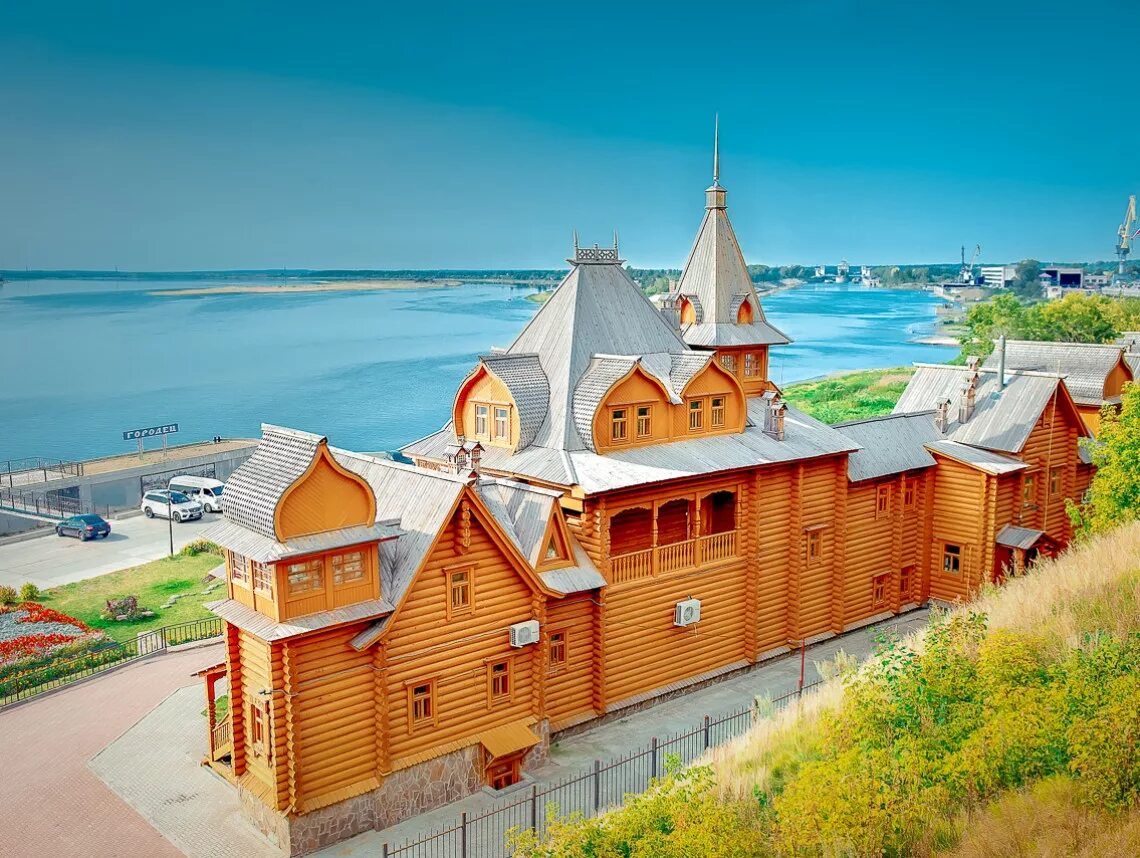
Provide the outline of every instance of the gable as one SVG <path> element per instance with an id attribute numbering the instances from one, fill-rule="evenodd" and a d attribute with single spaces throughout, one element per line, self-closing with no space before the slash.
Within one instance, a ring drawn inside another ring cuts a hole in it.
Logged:
<path id="1" fill-rule="evenodd" d="M 313 460 L 306 472 L 287 489 L 277 506 L 274 516 L 275 531 L 281 542 L 295 537 L 348 527 L 374 524 L 375 518 L 375 500 L 371 488 L 364 479 L 340 466 L 329 452 L 326 444 L 321 443 Z"/>
<path id="2" fill-rule="evenodd" d="M 520 435 L 520 420 L 518 411 L 508 386 L 481 363 L 460 386 L 453 407 L 453 417 L 456 434 L 488 444 L 513 447 Z M 496 406 L 509 408 L 509 437 L 505 439 L 494 438 L 494 414 L 492 409 Z M 480 427 L 476 420 L 476 402 L 490 406 L 485 427 Z"/>
<path id="3" fill-rule="evenodd" d="M 539 552 L 534 561 L 537 571 L 545 571 L 564 567 L 572 565 L 573 561 L 568 530 L 559 504 L 553 504 L 549 521 L 540 545 Z"/>

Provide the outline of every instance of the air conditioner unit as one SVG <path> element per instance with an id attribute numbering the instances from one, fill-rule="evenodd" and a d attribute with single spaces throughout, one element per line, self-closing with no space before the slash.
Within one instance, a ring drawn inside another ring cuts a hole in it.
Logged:
<path id="1" fill-rule="evenodd" d="M 510 637 L 510 645 L 517 648 L 537 643 L 540 635 L 540 623 L 536 620 L 530 620 L 511 625 L 509 629 Z"/>
<path id="2" fill-rule="evenodd" d="M 689 599 L 678 602 L 675 607 L 674 626 L 683 627 L 695 624 L 699 622 L 701 618 L 701 603 L 699 599 Z"/>

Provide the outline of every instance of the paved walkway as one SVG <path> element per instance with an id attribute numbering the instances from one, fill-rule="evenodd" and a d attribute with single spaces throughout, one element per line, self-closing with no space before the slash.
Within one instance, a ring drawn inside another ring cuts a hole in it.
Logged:
<path id="1" fill-rule="evenodd" d="M 21 705 L 0 711 L 0 759 L 4 762 L 0 786 L 0 856 L 51 856 L 57 858 L 101 856 L 177 856 L 181 853 L 151 825 L 128 806 L 89 769 L 88 761 L 173 691 L 191 682 L 192 673 L 223 658 L 221 644 L 213 644 L 147 659 Z M 157 779 L 170 774 L 160 771 L 153 774 Z"/>
<path id="2" fill-rule="evenodd" d="M 172 686 L 152 695 L 152 702 L 162 701 L 93 759 L 90 767 L 126 802 L 160 830 L 166 838 L 190 856 L 279 855 L 240 815 L 235 791 L 219 777 L 198 765 L 206 744 L 201 690 L 196 686 L 171 693 Z M 748 706 L 758 694 L 776 697 L 795 690 L 798 681 L 799 657 L 793 654 L 727 680 L 559 741 L 552 750 L 551 762 L 533 775 L 535 783 L 548 784 L 588 769 L 596 758 L 606 761 L 647 745 L 654 736 L 661 738 L 693 728 L 707 714 L 713 716 Z M 381 832 L 369 832 L 318 853 L 324 856 L 376 856 L 383 842 L 393 844 L 451 824 L 465 811 L 473 816 L 510 799 L 479 793 Z M 807 683 L 819 677 L 814 663 L 833 659 L 839 650 L 861 657 L 870 652 L 879 626 L 857 631 L 808 649 Z M 607 793 L 617 797 L 624 791 L 642 788 L 643 774 L 630 773 L 627 780 L 607 784 Z M 903 632 L 926 624 L 925 610 L 885 623 Z M 496 846 L 502 842 L 499 829 L 486 828 L 481 839 Z M 471 848 L 469 855 L 494 854 L 499 850 Z M 407 855 L 436 854 L 416 851 Z"/>
<path id="3" fill-rule="evenodd" d="M 0 546 L 0 584 L 18 587 L 28 580 L 43 589 L 116 571 L 163 557 L 169 553 L 169 529 L 167 520 L 136 516 L 123 519 L 111 519 L 112 533 L 106 538 L 84 542 L 74 538 L 58 537 L 54 533 Z M 219 519 L 217 515 L 205 514 L 201 519 L 183 523 L 173 522 L 174 545 L 176 551 L 200 535 L 203 530 Z"/>

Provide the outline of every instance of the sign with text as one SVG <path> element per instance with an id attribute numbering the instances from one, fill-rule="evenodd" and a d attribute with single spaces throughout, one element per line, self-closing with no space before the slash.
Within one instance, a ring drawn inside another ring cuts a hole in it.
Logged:
<path id="1" fill-rule="evenodd" d="M 148 428 L 125 431 L 122 432 L 123 440 L 140 440 L 147 437 L 155 437 L 178 432 L 179 428 L 177 423 L 173 423 Z"/>

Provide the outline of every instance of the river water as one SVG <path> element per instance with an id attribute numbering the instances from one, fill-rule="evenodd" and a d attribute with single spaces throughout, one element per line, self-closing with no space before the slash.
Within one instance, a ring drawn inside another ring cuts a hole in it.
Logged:
<path id="1" fill-rule="evenodd" d="M 12 280 L 0 287 L 0 460 L 28 456 L 80 458 L 130 451 L 135 443 L 121 441 L 124 430 L 177 422 L 181 433 L 170 440 L 185 442 L 213 437 L 256 436 L 262 420 L 327 434 L 335 445 L 366 451 L 392 450 L 438 428 L 448 417 L 454 392 L 480 352 L 508 344 L 539 307 L 524 297 L 530 289 L 488 284 L 376 291 L 159 297 L 148 291 L 215 284 L 165 274 L 161 279 L 62 279 Z M 925 293 L 866 289 L 860 286 L 818 285 L 784 291 L 762 300 L 769 320 L 796 340 L 791 346 L 773 348 L 770 368 L 773 381 L 786 383 L 839 370 L 896 366 L 919 360 L 946 360 L 955 350 L 911 342 L 933 330 L 937 300 Z"/>

